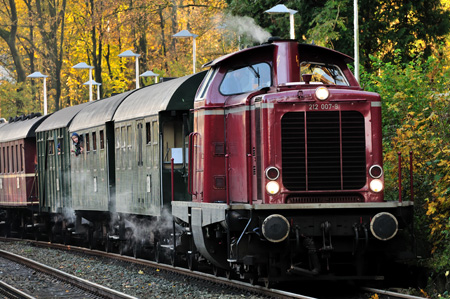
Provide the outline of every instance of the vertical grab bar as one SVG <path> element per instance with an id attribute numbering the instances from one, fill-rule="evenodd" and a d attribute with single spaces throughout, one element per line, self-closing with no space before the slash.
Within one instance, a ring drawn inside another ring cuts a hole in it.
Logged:
<path id="1" fill-rule="evenodd" d="M 402 161 L 401 152 L 398 152 L 398 167 L 399 185 L 399 202 L 402 202 L 402 164 L 401 166 Z"/>
<path id="2" fill-rule="evenodd" d="M 194 159 L 194 150 L 193 152 L 194 147 L 193 142 L 194 144 L 194 137 L 199 134 L 197 132 L 193 132 L 189 134 L 188 155 L 188 160 L 189 158 L 188 165 L 188 193 L 191 195 L 196 196 L 197 194 L 193 192 L 193 177 Z"/>

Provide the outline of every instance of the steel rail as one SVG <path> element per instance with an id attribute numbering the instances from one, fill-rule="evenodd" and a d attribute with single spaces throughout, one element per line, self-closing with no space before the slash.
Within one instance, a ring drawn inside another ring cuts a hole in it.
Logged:
<path id="1" fill-rule="evenodd" d="M 102 296 L 106 298 L 117 299 L 136 299 L 136 297 L 131 296 L 103 286 L 78 277 L 69 274 L 62 271 L 58 270 L 24 257 L 2 250 L 0 250 L 0 256 L 21 264 L 25 265 L 28 267 L 52 276 L 56 277 L 61 280 L 97 295 Z"/>
<path id="2" fill-rule="evenodd" d="M 27 299 L 35 299 L 35 297 L 33 297 L 8 284 L 2 281 L 0 281 L 0 294 L 1 294 L 3 298 L 8 298 Z"/>
<path id="3" fill-rule="evenodd" d="M 423 299 L 427 297 L 420 297 L 412 295 L 405 294 L 379 289 L 367 287 L 362 287 L 361 289 L 365 291 L 371 292 L 384 295 L 398 297 L 396 298 L 415 299 Z"/>

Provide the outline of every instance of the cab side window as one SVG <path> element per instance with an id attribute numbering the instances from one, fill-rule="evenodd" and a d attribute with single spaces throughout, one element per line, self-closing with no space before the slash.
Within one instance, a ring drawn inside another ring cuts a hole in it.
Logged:
<path id="1" fill-rule="evenodd" d="M 269 64 L 265 63 L 259 63 L 257 64 L 249 65 L 235 69 L 228 70 L 218 90 L 224 95 L 229 95 L 238 94 L 255 91 L 265 87 L 270 87 L 272 82 L 271 73 L 271 68 Z"/>

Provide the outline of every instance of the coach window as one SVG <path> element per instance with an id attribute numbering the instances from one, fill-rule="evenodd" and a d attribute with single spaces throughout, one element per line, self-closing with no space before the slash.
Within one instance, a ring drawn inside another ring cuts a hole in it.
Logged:
<path id="1" fill-rule="evenodd" d="M 121 139 L 122 145 L 121 143 L 122 157 L 122 162 L 121 166 L 124 170 L 126 167 L 126 162 L 127 158 L 126 153 L 126 144 L 127 140 L 126 135 L 126 129 L 125 127 L 121 127 Z"/>
<path id="2" fill-rule="evenodd" d="M 120 136 L 120 128 L 116 128 L 116 135 L 115 133 L 116 139 L 116 161 L 117 161 L 116 165 L 118 169 L 120 168 L 121 158 L 121 152 L 120 147 L 121 149 L 120 143 L 121 145 Z"/>
<path id="3" fill-rule="evenodd" d="M 100 150 L 103 150 L 104 148 L 104 143 L 105 145 L 104 140 L 104 131 L 102 130 L 100 130 Z"/>
<path id="4" fill-rule="evenodd" d="M 18 174 L 19 170 L 19 155 L 18 146 L 16 143 L 15 148 L 15 155 L 16 167 L 15 172 L 17 172 Z"/>
<path id="5" fill-rule="evenodd" d="M 90 134 L 88 133 L 86 133 L 84 137 L 85 138 L 86 152 L 86 153 L 90 152 Z"/>
<path id="6" fill-rule="evenodd" d="M 137 126 L 137 153 L 138 151 L 137 164 L 139 166 L 143 166 L 143 125 L 142 123 L 138 123 Z"/>
<path id="7" fill-rule="evenodd" d="M 60 137 L 58 137 L 57 150 L 57 154 L 60 155 L 63 153 L 63 148 L 64 140 L 62 136 Z"/>
<path id="8" fill-rule="evenodd" d="M 249 65 L 242 67 L 228 70 L 218 90 L 224 95 L 231 95 L 244 93 L 253 91 L 258 90 L 262 88 L 271 86 L 271 68 L 269 64 L 265 63 L 259 63 L 257 64 Z"/>
<path id="9" fill-rule="evenodd" d="M 151 142 L 151 135 L 152 137 L 151 130 L 151 124 L 150 122 L 146 122 L 146 144 L 150 144 Z"/>
<path id="10" fill-rule="evenodd" d="M 48 143 L 48 154 L 50 155 L 54 155 L 54 140 L 49 140 Z"/>
<path id="11" fill-rule="evenodd" d="M 6 157 L 7 169 L 7 173 L 10 173 L 10 157 L 9 159 L 10 155 L 10 146 L 7 146 L 7 153 Z"/>
<path id="12" fill-rule="evenodd" d="M 128 152 L 127 157 L 128 155 L 128 169 L 131 169 L 133 164 L 133 160 L 132 156 L 133 153 L 132 148 L 133 150 L 132 141 L 133 134 L 131 125 L 128 125 L 127 128 L 127 135 L 128 145 L 127 143 Z"/>
<path id="13" fill-rule="evenodd" d="M 96 151 L 97 149 L 97 139 L 96 132 L 92 132 L 92 145 L 93 151 Z"/>
<path id="14" fill-rule="evenodd" d="M 22 173 L 24 170 L 24 165 L 23 161 L 24 163 L 23 158 L 24 148 L 22 144 L 20 146 L 20 168 Z"/>

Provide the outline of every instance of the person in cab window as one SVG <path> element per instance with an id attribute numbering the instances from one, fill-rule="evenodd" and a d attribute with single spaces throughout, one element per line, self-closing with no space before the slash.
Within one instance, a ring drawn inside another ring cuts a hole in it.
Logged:
<path id="1" fill-rule="evenodd" d="M 71 137 L 71 138 L 73 142 L 74 149 L 71 151 L 74 152 L 76 156 L 79 156 L 83 151 L 83 137 L 78 135 L 78 134 L 74 132 Z"/>

